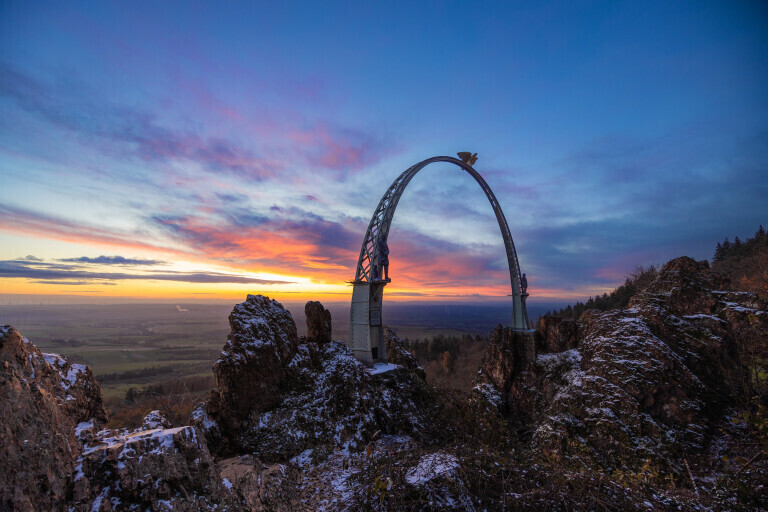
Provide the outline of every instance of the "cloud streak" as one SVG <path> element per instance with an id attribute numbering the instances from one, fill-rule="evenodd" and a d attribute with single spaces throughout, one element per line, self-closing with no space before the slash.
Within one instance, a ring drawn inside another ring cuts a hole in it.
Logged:
<path id="1" fill-rule="evenodd" d="M 166 264 L 166 261 L 148 259 L 126 258 L 122 256 L 105 256 L 93 257 L 84 257 L 60 259 L 57 261 L 76 263 L 86 263 L 108 265 L 133 266 L 146 266 Z M 38 259 L 35 261 L 43 261 Z"/>
<path id="2" fill-rule="evenodd" d="M 111 156 L 122 153 L 149 163 L 175 162 L 200 165 L 211 172 L 227 172 L 241 178 L 258 181 L 292 175 L 297 168 L 307 166 L 341 172 L 358 171 L 380 160 L 387 153 L 384 148 L 393 146 L 380 141 L 375 135 L 356 129 L 332 127 L 326 122 L 318 122 L 305 129 L 283 127 L 280 123 L 251 121 L 249 130 L 258 134 L 261 139 L 244 143 L 238 137 L 206 134 L 162 124 L 155 115 L 136 108 L 113 104 L 92 93 L 86 95 L 82 91 L 63 88 L 37 79 L 21 70 L 0 61 L 0 95 L 12 99 L 22 109 L 43 119 L 51 125 L 76 133 L 89 139 L 108 144 L 102 147 L 103 152 Z"/>
<path id="3" fill-rule="evenodd" d="M 12 260 L 10 261 L 0 261 L 0 277 L 9 278 L 22 278 L 34 280 L 39 283 L 76 284 L 90 283 L 106 281 L 107 283 L 124 280 L 147 280 L 172 281 L 203 284 L 221 283 L 272 285 L 277 284 L 291 284 L 291 281 L 261 279 L 244 276 L 211 272 L 169 272 L 142 274 L 88 271 L 76 266 L 67 267 L 39 262 L 30 262 L 22 260 Z"/>

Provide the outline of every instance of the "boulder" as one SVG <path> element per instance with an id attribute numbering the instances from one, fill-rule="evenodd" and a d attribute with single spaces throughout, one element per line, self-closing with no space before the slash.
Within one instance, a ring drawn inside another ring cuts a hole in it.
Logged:
<path id="1" fill-rule="evenodd" d="M 305 313 L 307 329 L 307 341 L 314 342 L 320 344 L 329 343 L 332 339 L 331 315 L 328 310 L 324 308 L 320 302 L 316 301 L 308 301 L 305 306 Z"/>
<path id="2" fill-rule="evenodd" d="M 97 425 L 107 422 L 100 387 L 87 366 L 75 364 L 57 354 L 44 354 L 11 326 L 0 326 L 0 459 L 3 469 L 0 473 L 0 510 L 59 510 L 70 494 L 75 461 L 81 450 L 74 434 L 77 425 L 86 422 Z"/>
<path id="3" fill-rule="evenodd" d="M 228 490 L 238 502 L 243 504 L 245 510 L 256 512 L 291 512 L 299 510 L 316 510 L 299 499 L 300 474 L 295 464 L 263 464 L 257 459 L 251 455 L 244 455 L 223 460 L 219 463 L 222 481 Z"/>

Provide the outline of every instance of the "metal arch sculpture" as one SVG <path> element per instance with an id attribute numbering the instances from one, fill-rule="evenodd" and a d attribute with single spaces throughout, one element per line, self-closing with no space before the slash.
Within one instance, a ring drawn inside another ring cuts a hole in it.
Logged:
<path id="1" fill-rule="evenodd" d="M 353 294 L 351 311 L 350 344 L 358 359 L 369 361 L 386 359 L 381 322 L 381 308 L 383 296 L 383 289 L 387 282 L 375 278 L 373 268 L 378 256 L 378 239 L 387 239 L 391 223 L 398 203 L 406 187 L 417 173 L 431 163 L 440 162 L 452 163 L 469 173 L 481 187 L 488 199 L 496 216 L 504 242 L 509 267 L 513 301 L 512 329 L 521 331 L 529 329 L 525 300 L 528 294 L 521 289 L 521 274 L 515 246 L 504 214 L 493 192 L 481 175 L 469 165 L 456 158 L 445 156 L 437 156 L 422 161 L 409 168 L 398 177 L 386 191 L 373 214 L 363 241 L 353 283 Z"/>

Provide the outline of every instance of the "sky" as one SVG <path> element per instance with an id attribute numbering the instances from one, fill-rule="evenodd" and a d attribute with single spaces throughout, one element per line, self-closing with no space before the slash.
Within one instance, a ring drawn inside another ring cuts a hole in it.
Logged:
<path id="1" fill-rule="evenodd" d="M 380 198 L 399 173 L 425 158 L 465 151 L 478 152 L 477 169 L 493 189 L 507 218 L 532 300 L 579 299 L 614 289 L 638 265 L 661 264 L 681 254 L 708 260 L 723 237 L 751 236 L 768 218 L 768 9 L 761 1 L 535 2 L 174 2 L 33 2 L 7 0 L 0 9 L 0 298 L 63 297 L 68 301 L 121 299 L 230 300 L 258 292 L 280 300 L 348 300 L 365 229 Z M 491 206 L 471 176 L 451 164 L 432 164 L 415 176 L 399 203 L 389 237 L 391 282 L 386 289 L 387 300 L 508 300 L 509 278 L 503 243 Z"/>

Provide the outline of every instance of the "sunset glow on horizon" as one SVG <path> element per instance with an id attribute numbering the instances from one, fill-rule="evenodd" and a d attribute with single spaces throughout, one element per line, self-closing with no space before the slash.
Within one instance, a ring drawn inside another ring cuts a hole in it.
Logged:
<path id="1" fill-rule="evenodd" d="M 398 174 L 422 159 L 466 150 L 480 153 L 476 167 L 493 189 L 507 218 L 533 300 L 579 300 L 614 289 L 636 265 L 659 264 L 682 254 L 705 260 L 724 236 L 748 236 L 768 219 L 768 14 L 761 3 L 560 3 L 532 6 L 489 2 L 471 8 L 452 2 L 366 5 L 309 2 L 280 5 L 235 2 L 209 3 L 8 2 L 0 8 L 0 298 L 17 296 L 192 300 L 240 300 L 252 292 L 282 300 L 348 301 L 363 236 L 379 199 Z M 410 184 L 398 206 L 389 239 L 392 283 L 386 287 L 387 301 L 436 301 L 506 300 L 511 288 L 503 243 L 491 206 L 472 178 L 450 164 L 435 164 L 423 170 Z"/>

